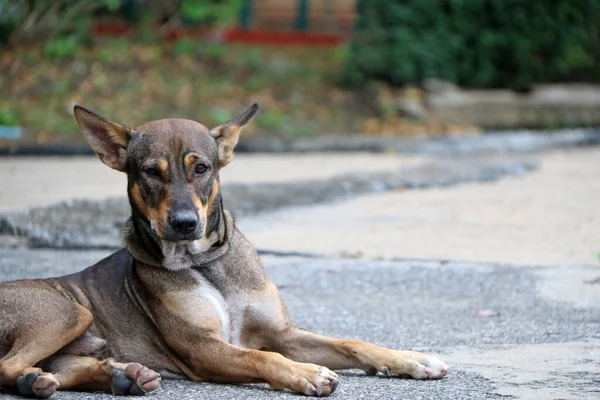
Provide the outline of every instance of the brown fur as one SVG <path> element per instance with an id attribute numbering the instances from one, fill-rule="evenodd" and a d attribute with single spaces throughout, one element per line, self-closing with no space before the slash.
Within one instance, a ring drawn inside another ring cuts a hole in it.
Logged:
<path id="1" fill-rule="evenodd" d="M 235 227 L 231 217 L 222 207 L 218 171 L 230 161 L 242 127 L 256 113 L 256 104 L 239 117 L 211 130 L 193 121 L 171 119 L 150 122 L 132 130 L 111 122 L 77 106 L 75 114 L 82 131 L 102 161 L 111 167 L 127 173 L 132 216 L 125 226 L 123 238 L 127 247 L 79 273 L 54 279 L 0 283 L 0 386 L 34 397 L 47 397 L 57 390 L 102 390 L 118 394 L 143 394 L 158 388 L 161 379 L 153 369 L 168 375 L 184 376 L 195 381 L 232 382 L 265 382 L 276 388 L 284 388 L 309 395 L 324 396 L 331 394 L 337 386 L 338 376 L 328 369 L 362 369 L 369 373 L 409 375 L 418 379 L 442 378 L 448 367 L 433 356 L 414 352 L 389 350 L 369 343 L 321 336 L 294 327 L 275 285 L 269 280 L 253 247 Z M 205 173 L 197 173 L 199 163 L 208 168 Z"/>
<path id="2" fill-rule="evenodd" d="M 150 218 L 148 210 L 148 207 L 145 202 L 140 192 L 140 190 L 139 185 L 135 184 L 133 184 L 130 195 L 134 203 L 137 208 L 146 218 Z"/>

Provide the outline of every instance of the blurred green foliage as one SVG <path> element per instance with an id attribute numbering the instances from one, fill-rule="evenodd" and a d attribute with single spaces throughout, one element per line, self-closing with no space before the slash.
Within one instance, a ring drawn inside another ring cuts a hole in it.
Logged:
<path id="1" fill-rule="evenodd" d="M 506 87 L 525 90 L 533 83 L 561 80 L 572 81 L 600 81 L 599 61 L 600 57 L 600 0 L 405 0 L 401 1 L 379 0 L 358 0 L 358 17 L 343 77 L 346 84 L 361 84 L 369 80 L 381 80 L 397 85 L 412 83 L 418 84 L 427 78 L 440 78 L 467 87 Z"/>
<path id="2" fill-rule="evenodd" d="M 73 55 L 75 51 L 90 41 L 93 21 L 103 18 L 117 18 L 126 17 L 147 22 L 150 28 L 145 31 L 155 38 L 165 30 L 156 28 L 163 22 L 166 30 L 187 25 L 203 27 L 215 27 L 231 22 L 240 14 L 243 0 L 148 0 L 144 1 L 136 0 L 0 0 L 0 46 L 19 47 L 42 43 L 48 56 L 54 59 Z"/>
<path id="3" fill-rule="evenodd" d="M 16 125 L 18 121 L 17 117 L 13 111 L 7 107 L 0 106 L 0 125 L 4 125 L 11 126 Z"/>
<path id="4" fill-rule="evenodd" d="M 113 120 L 132 126 L 161 117 L 186 118 L 200 121 L 207 126 L 215 126 L 239 114 L 244 105 L 260 102 L 262 108 L 254 121 L 245 131 L 245 135 L 260 134 L 287 136 L 308 136 L 322 133 L 358 131 L 364 119 L 372 114 L 364 108 L 364 95 L 360 92 L 343 90 L 333 84 L 344 61 L 335 57 L 336 50 L 328 48 L 280 47 L 266 47 L 244 44 L 223 44 L 197 38 L 182 38 L 176 41 L 137 42 L 129 38 L 103 38 L 76 51 L 74 55 L 49 59 L 47 52 L 37 46 L 6 51 L 0 61 L 6 66 L 7 76 L 0 86 L 0 122 L 21 126 L 36 134 L 37 140 L 44 143 L 56 138 L 77 140 L 81 138 L 70 112 L 74 104 L 82 104 Z"/>
<path id="5" fill-rule="evenodd" d="M 103 8 L 109 11 L 116 11 L 120 6 L 120 0 L 4 0 L 0 0 L 0 45 L 4 46 L 17 47 L 40 43 L 47 45 L 46 51 L 52 56 L 59 56 L 65 54 L 73 54 L 73 47 L 78 47 L 89 33 L 92 19 L 94 12 Z"/>
<path id="6" fill-rule="evenodd" d="M 78 36 L 72 34 L 58 37 L 47 42 L 44 47 L 44 53 L 48 56 L 50 60 L 58 59 L 64 57 L 73 57 L 81 45 Z"/>
<path id="7" fill-rule="evenodd" d="M 205 0 L 181 0 L 180 7 L 180 12 L 184 22 L 196 24 L 204 24 L 213 26 L 222 24 L 230 21 L 238 16 L 241 10 L 243 4 L 241 0 L 227 0 L 223 1 Z"/>

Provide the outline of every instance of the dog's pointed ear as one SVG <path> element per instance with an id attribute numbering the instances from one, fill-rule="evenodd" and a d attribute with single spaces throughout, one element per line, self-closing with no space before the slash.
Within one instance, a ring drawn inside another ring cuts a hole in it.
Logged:
<path id="1" fill-rule="evenodd" d="M 74 110 L 74 114 L 81 131 L 88 142 L 103 163 L 118 171 L 125 172 L 126 153 L 131 134 L 131 130 L 118 124 L 114 123 L 87 109 L 76 104 Z"/>
<path id="2" fill-rule="evenodd" d="M 233 149 L 238 142 L 242 127 L 250 121 L 257 111 L 259 107 L 258 103 L 255 103 L 240 115 L 223 124 L 216 127 L 209 132 L 216 139 L 218 146 L 218 154 L 219 168 L 221 168 L 228 164 L 233 158 Z"/>

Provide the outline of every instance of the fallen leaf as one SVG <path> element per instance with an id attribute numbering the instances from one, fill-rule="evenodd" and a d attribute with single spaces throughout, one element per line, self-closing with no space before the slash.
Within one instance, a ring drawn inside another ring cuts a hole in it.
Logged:
<path id="1" fill-rule="evenodd" d="M 499 315 L 498 313 L 492 310 L 480 310 L 476 312 L 476 317 L 481 318 L 494 317 Z"/>

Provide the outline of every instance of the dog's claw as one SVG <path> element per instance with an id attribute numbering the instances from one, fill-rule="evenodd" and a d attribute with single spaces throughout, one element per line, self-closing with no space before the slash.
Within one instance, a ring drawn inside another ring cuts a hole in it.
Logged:
<path id="1" fill-rule="evenodd" d="M 331 383 L 332 391 L 333 393 L 336 390 L 339 384 L 339 379 L 335 379 L 335 378 L 330 377 L 328 378 Z"/>

